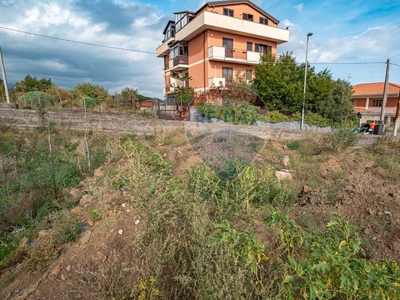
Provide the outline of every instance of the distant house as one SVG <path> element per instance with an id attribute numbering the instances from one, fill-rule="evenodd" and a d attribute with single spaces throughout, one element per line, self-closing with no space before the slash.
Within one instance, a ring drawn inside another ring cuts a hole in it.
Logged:
<path id="1" fill-rule="evenodd" d="M 378 82 L 376 83 L 372 83 L 358 84 L 353 86 L 353 91 L 352 100 L 355 112 L 361 113 L 362 117 L 361 122 L 366 124 L 368 120 L 372 120 L 376 121 L 380 120 L 380 116 L 382 108 L 384 89 L 384 82 Z M 388 85 L 388 94 L 386 106 L 384 123 L 387 125 L 393 125 L 396 113 L 396 109 L 399 101 L 400 93 L 400 84 L 390 83 Z"/>
<path id="2" fill-rule="evenodd" d="M 174 20 L 168 22 L 163 32 L 164 36 L 162 43 L 156 50 L 156 55 L 164 60 L 163 76 L 165 81 L 164 94 L 166 99 L 174 93 L 174 89 L 178 86 L 192 86 L 198 94 L 204 92 L 213 86 L 223 86 L 229 83 L 239 74 L 243 75 L 245 80 L 252 80 L 254 72 L 253 65 L 260 63 L 260 55 L 268 54 L 276 55 L 277 45 L 287 42 L 289 38 L 289 31 L 278 27 L 278 20 L 249 0 L 229 0 L 227 1 L 216 1 L 206 2 L 200 9 L 195 12 L 185 10 L 174 13 Z M 184 78 L 179 81 L 175 78 Z"/>

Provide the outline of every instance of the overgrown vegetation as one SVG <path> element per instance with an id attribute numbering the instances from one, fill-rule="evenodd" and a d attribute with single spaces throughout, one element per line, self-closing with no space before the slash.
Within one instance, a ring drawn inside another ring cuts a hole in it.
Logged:
<path id="1" fill-rule="evenodd" d="M 61 218 L 59 214 L 66 215 L 62 210 L 70 208 L 75 203 L 68 203 L 61 192 L 65 188 L 76 187 L 83 178 L 91 173 L 88 167 L 85 143 L 82 133 L 69 131 L 61 131 L 56 127 L 49 124 L 49 127 L 41 127 L 31 130 L 19 131 L 3 125 L 0 128 L 0 268 L 12 264 L 14 259 L 18 260 L 18 256 L 7 260 L 6 257 L 16 249 L 21 238 L 25 235 L 31 240 L 35 239 L 38 231 L 52 227 L 55 231 L 52 244 L 58 249 L 59 245 L 73 239 L 76 234 L 72 228 L 76 225 L 67 225 L 69 217 Z M 91 154 L 91 165 L 96 169 L 112 157 L 118 157 L 122 156 L 122 150 L 112 144 L 109 139 L 90 133 L 88 138 Z M 67 226 L 66 230 L 72 231 L 61 233 L 56 229 L 63 226 Z M 23 255 L 33 256 L 34 251 L 39 251 L 35 247 Z M 51 145 L 52 152 L 49 151 Z"/>
<path id="2" fill-rule="evenodd" d="M 150 97 L 144 96 L 139 94 L 138 90 L 128 87 L 124 87 L 120 93 L 116 93 L 113 97 L 109 94 L 108 90 L 100 86 L 89 83 L 83 83 L 77 84 L 75 88 L 69 90 L 57 87 L 50 78 L 48 79 L 45 78 L 39 79 L 28 74 L 24 79 L 16 83 L 15 88 L 10 91 L 10 95 L 11 101 L 18 104 L 20 108 L 29 109 L 36 109 L 57 110 L 62 108 L 83 110 L 86 103 L 86 109 L 104 111 L 115 111 L 136 112 L 138 102 L 151 99 Z M 0 85 L 0 95 L 4 94 Z"/>
<path id="3" fill-rule="evenodd" d="M 176 174 L 174 163 L 145 145 L 161 144 L 170 146 L 185 145 L 176 134 L 163 132 L 153 137 L 138 138 L 134 136 L 108 137 L 90 136 L 91 147 L 98 150 L 99 166 L 108 158 L 117 159 L 123 156 L 126 162 L 123 173 L 114 168 L 111 180 L 101 182 L 102 188 L 123 189 L 124 202 L 136 212 L 142 222 L 136 227 L 133 240 L 128 242 L 131 248 L 113 252 L 104 263 L 94 261 L 95 269 L 85 272 L 79 286 L 85 293 L 83 297 L 94 299 L 336 299 L 397 299 L 400 295 L 400 272 L 397 263 L 387 260 L 377 261 L 369 260 L 363 249 L 363 241 L 355 229 L 341 215 L 330 213 L 325 230 L 307 228 L 296 223 L 288 214 L 293 202 L 293 193 L 285 183 L 277 180 L 273 175 L 275 169 L 267 163 L 242 165 L 236 161 L 227 161 L 225 167 L 212 168 L 205 164 L 193 166 L 182 174 Z M 71 206 L 60 199 L 52 199 L 50 187 L 49 204 L 42 206 L 31 222 L 42 229 L 51 228 L 51 234 L 39 240 L 39 244 L 10 251 L 1 246 L 4 256 L 0 266 L 4 268 L 23 260 L 27 269 L 33 272 L 44 270 L 61 251 L 63 243 L 73 241 L 80 232 L 79 222 L 63 209 Z M 2 126 L 0 155 L 3 165 L 3 180 L 11 180 L 11 170 L 19 170 L 14 175 L 20 187 L 25 185 L 20 177 L 30 169 L 45 173 L 42 180 L 49 179 L 49 172 L 43 167 L 46 155 L 46 131 L 36 131 L 27 135 Z M 324 136 L 288 142 L 286 147 L 300 155 L 291 162 L 291 167 L 299 172 L 298 176 L 308 176 L 307 182 L 319 176 L 310 161 L 326 159 L 327 155 L 345 151 L 355 143 L 354 135 L 350 130 L 340 129 Z M 85 154 L 79 151 L 81 135 L 68 131 L 69 139 L 64 138 L 67 133 L 51 129 L 56 151 L 53 156 L 56 176 L 61 166 L 59 157 L 69 164 L 79 159 L 78 176 L 87 174 L 84 168 Z M 14 228 L 25 228 L 23 233 L 12 232 L 13 238 L 0 245 L 18 245 L 17 237 L 23 237 L 31 226 L 25 222 Z M 106 217 L 98 208 L 89 206 L 87 211 L 92 221 L 101 221 Z M 398 142 L 388 139 L 379 143 L 380 150 L 398 150 Z M 224 143 L 228 137 L 216 136 L 214 143 Z M 271 146 L 262 150 L 269 151 L 271 159 L 275 154 Z M 74 186 L 74 181 L 66 181 L 65 187 Z M 25 167 L 26 161 L 39 163 Z M 126 261 L 121 261 L 123 255 L 130 258 Z M 16 161 L 25 162 L 17 166 Z"/>
<path id="4" fill-rule="evenodd" d="M 316 299 L 383 298 L 390 299 L 400 296 L 400 273 L 396 263 L 388 261 L 376 263 L 366 259 L 361 248 L 362 240 L 349 224 L 341 216 L 333 214 L 326 230 L 310 232 L 303 229 L 287 216 L 283 209 L 288 206 L 288 197 L 281 184 L 273 177 L 271 168 L 259 168 L 254 165 L 226 169 L 227 175 L 222 179 L 212 170 L 205 165 L 190 168 L 182 179 L 173 176 L 173 165 L 161 156 L 138 145 L 130 149 L 132 154 L 130 172 L 124 174 L 124 188 L 128 191 L 126 200 L 133 204 L 146 221 L 144 226 L 137 230 L 133 244 L 133 258 L 128 269 L 136 280 L 131 285 L 115 286 L 112 290 L 103 285 L 102 291 L 110 291 L 103 296 L 125 299 L 145 297 L 149 299 L 165 298 L 172 299 L 239 299 L 296 299 L 301 298 Z M 269 236 L 257 236 L 254 232 L 259 227 L 270 228 Z M 119 279 L 125 271 L 121 269 L 112 276 Z M 263 211 L 267 211 L 267 218 L 263 221 Z M 135 194 L 134 199 L 128 194 Z"/>

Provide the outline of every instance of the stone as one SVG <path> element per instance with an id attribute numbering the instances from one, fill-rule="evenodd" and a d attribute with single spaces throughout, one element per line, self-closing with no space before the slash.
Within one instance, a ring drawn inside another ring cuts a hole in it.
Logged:
<path id="1" fill-rule="evenodd" d="M 89 194 L 85 194 L 87 195 L 84 195 L 81 199 L 79 203 L 79 205 L 83 207 L 84 206 L 85 206 L 90 203 L 93 199 L 93 196 Z"/>
<path id="2" fill-rule="evenodd" d="M 96 169 L 94 172 L 94 176 L 97 177 L 101 177 L 103 174 L 103 170 L 100 168 Z"/>
<path id="3" fill-rule="evenodd" d="M 284 167 L 288 167 L 289 163 L 290 165 L 290 160 L 288 156 L 286 155 L 285 155 L 282 160 L 282 163 Z"/>
<path id="4" fill-rule="evenodd" d="M 275 176 L 279 181 L 284 180 L 292 180 L 293 178 L 292 174 L 288 172 L 282 171 L 275 171 Z"/>
<path id="5" fill-rule="evenodd" d="M 19 245 L 20 248 L 22 248 L 26 247 L 29 243 L 29 239 L 27 237 L 23 237 L 20 242 Z"/>
<path id="6" fill-rule="evenodd" d="M 72 267 L 70 266 L 72 265 L 68 265 L 66 268 L 66 271 L 69 272 L 70 272 Z"/>
<path id="7" fill-rule="evenodd" d="M 55 267 L 51 273 L 52 276 L 57 277 L 60 273 L 62 269 L 60 265 L 59 265 Z"/>
<path id="8" fill-rule="evenodd" d="M 81 211 L 81 207 L 79 206 L 74 207 L 71 211 L 71 213 L 75 215 L 79 215 Z"/>
<path id="9" fill-rule="evenodd" d="M 83 192 L 78 189 L 74 188 L 68 190 L 65 190 L 63 193 L 66 199 L 72 202 L 76 201 L 82 197 Z"/>

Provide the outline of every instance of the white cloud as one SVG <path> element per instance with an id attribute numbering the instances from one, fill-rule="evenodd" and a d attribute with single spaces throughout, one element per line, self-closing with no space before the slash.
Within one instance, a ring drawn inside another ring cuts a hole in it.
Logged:
<path id="1" fill-rule="evenodd" d="M 293 24 L 290 20 L 286 19 L 282 21 L 282 24 L 287 27 L 293 27 L 294 26 L 294 22 Z"/>
<path id="2" fill-rule="evenodd" d="M 301 4 L 303 3 L 299 4 L 293 7 L 300 13 L 303 11 L 303 4 Z"/>
<path id="3" fill-rule="evenodd" d="M 79 83 L 88 82 L 103 86 L 112 93 L 118 88 L 129 86 L 138 89 L 140 93 L 150 96 L 162 98 L 163 77 L 161 71 L 164 60 L 156 58 L 154 53 L 158 43 L 162 40 L 162 30 L 166 23 L 166 19 L 155 6 L 133 2 L 129 3 L 124 0 L 98 0 L 96 5 L 89 1 L 57 0 L 46 1 L 38 0 L 16 0 L 12 2 L 2 0 L 0 4 L 1 15 L 0 26 L 52 37 L 108 46 L 143 51 L 152 53 L 129 51 L 98 47 L 19 33 L 0 29 L 0 40 L 4 42 L 3 51 L 8 77 L 12 78 L 9 83 L 21 80 L 28 74 L 40 78 L 52 78 L 53 82 L 60 87 L 73 88 Z"/>

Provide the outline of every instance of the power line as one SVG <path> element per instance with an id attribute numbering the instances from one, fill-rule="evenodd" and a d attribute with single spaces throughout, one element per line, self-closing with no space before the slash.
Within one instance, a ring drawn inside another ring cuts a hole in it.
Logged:
<path id="1" fill-rule="evenodd" d="M 0 29 L 2 29 L 15 32 L 36 36 L 57 40 L 80 44 L 91 46 L 106 48 L 110 49 L 127 51 L 134 52 L 152 54 L 157 54 L 154 52 L 132 49 L 117 47 L 104 45 L 92 43 L 78 41 L 62 38 L 49 36 L 30 32 L 14 29 L 1 26 L 0 25 Z"/>
<path id="2" fill-rule="evenodd" d="M 386 64 L 386 62 L 345 62 L 341 63 L 341 62 L 334 63 L 330 63 L 326 62 L 327 63 L 321 62 L 309 62 L 309 64 L 321 64 L 338 65 L 350 65 L 367 64 Z"/>

